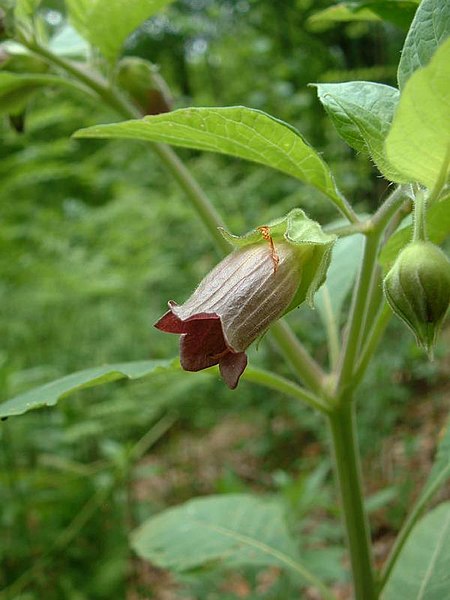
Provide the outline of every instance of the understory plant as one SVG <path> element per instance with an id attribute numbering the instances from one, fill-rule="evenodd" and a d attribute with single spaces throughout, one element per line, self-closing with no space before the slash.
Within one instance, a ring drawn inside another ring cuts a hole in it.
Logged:
<path id="1" fill-rule="evenodd" d="M 83 47 L 73 55 L 50 35 L 37 0 L 1 1 L 1 22 L 4 39 L 0 80 L 0 111 L 18 120 L 32 97 L 44 88 L 68 87 L 77 97 L 93 99 L 116 112 L 119 122 L 91 126 L 73 133 L 76 138 L 118 138 L 144 141 L 179 185 L 223 260 L 202 280 L 189 299 L 170 299 L 168 312 L 153 317 L 159 330 L 180 335 L 180 359 L 142 361 L 89 368 L 31 390 L 0 405 L 0 417 L 7 418 L 53 404 L 73 391 L 121 378 L 136 378 L 206 369 L 213 377 L 219 372 L 230 389 L 238 388 L 240 379 L 286 394 L 321 414 L 328 425 L 347 544 L 354 597 L 358 600 L 440 599 L 450 597 L 450 502 L 443 502 L 427 512 L 431 500 L 450 476 L 450 427 L 442 433 L 432 471 L 410 512 L 384 565 L 376 571 L 363 490 L 354 397 L 393 314 L 402 320 L 431 359 L 450 301 L 450 262 L 441 247 L 450 231 L 449 165 L 450 161 L 450 4 L 439 0 L 423 0 L 417 7 L 404 44 L 398 68 L 398 88 L 367 81 L 314 84 L 319 99 L 342 139 L 357 152 L 369 155 L 379 173 L 391 185 L 373 213 L 360 215 L 338 187 L 328 164 L 293 126 L 261 111 L 243 106 L 171 108 L 170 92 L 154 65 L 140 58 L 122 57 L 123 42 L 141 23 L 163 8 L 171 0 L 65 0 L 70 26 L 66 26 Z M 322 599 L 335 598 L 319 573 L 304 562 L 300 545 L 286 523 L 279 501 L 245 493 L 198 498 L 149 518 L 134 532 L 131 543 L 137 555 L 177 574 L 205 567 L 275 567 L 288 572 L 298 585 L 314 587 Z M 336 221 L 322 226 L 297 207 L 273 220 L 261 213 L 250 232 L 233 236 L 219 213 L 171 146 L 220 153 L 268 166 L 315 188 L 336 211 Z M 317 308 L 327 334 L 328 355 L 321 365 L 282 317 L 304 303 Z M 275 364 L 269 371 L 248 363 L 246 349 L 257 340 L 275 344 L 292 375 L 283 377 Z M 376 3 L 341 4 L 347 13 L 376 9 Z M 340 326 L 345 295 L 352 295 L 346 322 Z"/>

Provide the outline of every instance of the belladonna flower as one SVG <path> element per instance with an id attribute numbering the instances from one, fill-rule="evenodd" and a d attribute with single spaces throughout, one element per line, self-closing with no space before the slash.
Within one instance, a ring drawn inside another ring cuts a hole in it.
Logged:
<path id="1" fill-rule="evenodd" d="M 283 218 L 256 229 L 241 238 L 224 232 L 223 236 L 237 248 L 215 267 L 202 281 L 189 299 L 181 306 L 170 300 L 169 310 L 154 326 L 165 332 L 180 334 L 180 360 L 182 368 L 188 371 L 198 371 L 218 364 L 222 377 L 231 389 L 235 388 L 247 364 L 246 349 L 280 317 L 306 300 L 311 304 L 315 292 L 324 281 L 335 237 L 325 234 L 317 223 L 311 220 L 299 209 L 295 209 Z"/>

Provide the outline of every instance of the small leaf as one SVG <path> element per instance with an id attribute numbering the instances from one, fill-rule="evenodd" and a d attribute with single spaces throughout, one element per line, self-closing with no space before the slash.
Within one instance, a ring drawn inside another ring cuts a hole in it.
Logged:
<path id="1" fill-rule="evenodd" d="M 438 47 L 450 34 L 450 2 L 441 0 L 423 0 L 418 8 L 405 41 L 401 55 L 398 70 L 398 83 L 401 91 L 410 77 L 418 68 L 426 66 Z"/>
<path id="2" fill-rule="evenodd" d="M 132 546 L 140 557 L 151 561 L 154 565 L 181 573 L 215 564 L 231 568 L 241 566 L 277 566 L 289 569 L 315 585 L 320 585 L 312 574 L 299 563 L 296 546 L 286 527 L 282 506 L 279 502 L 243 494 L 231 494 L 194 499 L 178 507 L 169 509 L 149 519 L 132 533 Z"/>
<path id="3" fill-rule="evenodd" d="M 123 378 L 138 379 L 150 375 L 158 374 L 162 372 L 176 372 L 180 370 L 178 360 L 165 360 L 140 361 L 107 365 L 76 372 L 44 385 L 33 389 L 5 402 L 0 405 L 0 418 L 18 415 L 39 408 L 53 406 L 61 399 L 70 394 L 82 389 L 100 385 Z"/>
<path id="4" fill-rule="evenodd" d="M 328 167 L 314 149 L 305 142 L 298 131 L 287 124 L 261 111 L 244 107 L 223 107 L 221 108 L 193 108 L 181 109 L 168 113 L 120 123 L 89 127 L 76 132 L 75 137 L 110 138 L 125 138 L 167 143 L 172 145 L 227 154 L 266 165 L 295 177 L 314 186 L 323 192 L 339 207 L 343 207 L 343 201 Z"/>
<path id="5" fill-rule="evenodd" d="M 450 197 L 446 198 L 433 204 L 427 211 L 427 233 L 430 241 L 438 245 L 442 244 L 446 238 L 450 235 Z M 409 225 L 398 231 L 390 238 L 380 254 L 379 261 L 383 268 L 383 272 L 387 272 L 395 260 L 400 251 L 406 244 L 412 240 L 413 234 L 413 226 Z"/>
<path id="6" fill-rule="evenodd" d="M 402 176 L 392 180 L 400 182 L 419 182 L 432 189 L 442 173 L 443 166 L 448 170 L 448 162 L 450 142 L 450 96 L 449 92 L 450 70 L 450 38 L 440 46 L 428 65 L 416 71 L 410 78 L 401 95 L 399 105 L 386 141 L 386 155 L 388 160 Z"/>
<path id="7" fill-rule="evenodd" d="M 446 502 L 440 505 L 429 513 L 416 525 L 408 539 L 389 578 L 382 596 L 382 600 L 397 600 L 401 599 L 416 600 L 442 600 L 450 597 L 450 503 Z"/>
<path id="8" fill-rule="evenodd" d="M 359 152 L 369 153 L 382 174 L 389 180 L 394 172 L 385 156 L 384 145 L 399 99 L 399 94 L 398 90 L 389 86 L 370 82 L 357 81 L 337 84 L 317 84 L 318 96 L 342 138 L 351 146 Z"/>
<path id="9" fill-rule="evenodd" d="M 100 50 L 105 57 L 112 61 L 116 59 L 127 37 L 144 21 L 159 11 L 173 0 L 121 0 L 65 0 L 71 21 L 80 34 Z"/>

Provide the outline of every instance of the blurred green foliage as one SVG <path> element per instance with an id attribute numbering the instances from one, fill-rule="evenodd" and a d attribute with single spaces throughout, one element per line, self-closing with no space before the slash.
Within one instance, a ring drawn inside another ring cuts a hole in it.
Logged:
<path id="1" fill-rule="evenodd" d="M 71 140 L 70 134 L 81 127 L 117 118 L 85 98 L 64 92 L 39 91 L 26 108 L 23 132 L 17 132 L 4 117 L 0 125 L 0 339 L 1 400 L 71 371 L 105 363 L 172 356 L 177 352 L 177 340 L 151 329 L 170 299 L 182 301 L 218 257 L 175 183 L 171 181 L 146 146 L 132 143 Z M 139 499 L 135 487 L 144 475 L 135 462 L 153 446 L 164 456 L 180 432 L 191 431 L 201 437 L 228 414 L 260 425 L 260 436 L 240 441 L 247 455 L 255 458 L 263 468 L 256 481 L 237 475 L 225 463 L 211 490 L 229 492 L 253 489 L 281 492 L 299 528 L 313 527 L 315 543 L 338 542 L 343 532 L 334 523 L 336 500 L 330 486 L 327 436 L 318 417 L 303 406 L 244 384 L 231 393 L 220 383 L 201 375 L 127 384 L 110 385 L 80 394 L 54 408 L 2 423 L 0 434 L 0 585 L 5 599 L 83 600 L 158 597 L 129 553 L 127 534 L 136 523 L 161 507 L 155 499 Z M 294 124 L 326 156 L 341 186 L 360 212 L 374 207 L 384 185 L 365 157 L 356 155 L 340 141 L 307 83 L 362 78 L 395 84 L 395 68 L 405 32 L 384 22 L 348 23 L 316 34 L 307 27 L 307 19 L 317 10 L 331 5 L 329 1 L 183 0 L 145 24 L 128 41 L 125 54 L 142 56 L 157 64 L 172 89 L 177 106 L 243 104 L 266 111 Z M 318 193 L 278 173 L 221 156 L 179 152 L 236 234 L 298 206 L 323 223 L 336 217 Z M 404 417 L 407 402 L 417 385 L 427 388 L 437 376 L 437 366 L 424 368 L 424 358 L 415 353 L 412 338 L 394 323 L 361 391 L 361 441 L 364 452 L 374 455 L 393 425 Z M 318 359 L 324 355 L 325 339 L 317 314 L 302 309 L 289 320 Z M 287 576 L 276 576 L 266 592 L 251 572 L 245 574 L 251 598 L 286 598 L 295 593 Z M 186 580 L 195 599 L 236 598 L 234 591 L 221 592 L 216 573 L 198 580 L 194 574 Z M 61 26 L 64 12 L 60 1 L 43 2 L 43 15 L 55 30 Z M 251 351 L 251 360 L 263 365 L 280 361 L 275 350 L 266 343 Z M 320 524 L 305 522 L 305 515 L 312 506 Z M 328 559 L 333 578 L 341 555 Z M 132 450 L 138 439 L 144 440 L 136 455 Z M 188 598 L 181 587 L 173 598 Z M 176 495 L 165 500 L 170 504 L 181 500 Z"/>

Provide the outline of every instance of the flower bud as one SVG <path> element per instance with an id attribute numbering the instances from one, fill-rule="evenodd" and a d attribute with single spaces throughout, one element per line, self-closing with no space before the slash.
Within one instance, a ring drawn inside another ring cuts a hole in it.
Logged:
<path id="1" fill-rule="evenodd" d="M 303 212 L 297 209 L 284 218 L 261 227 L 240 238 L 224 233 L 225 238 L 238 247 L 219 263 L 203 280 L 189 299 L 182 306 L 169 301 L 169 310 L 154 326 L 165 332 L 181 334 L 180 347 L 180 363 L 186 371 L 197 371 L 218 364 L 222 376 L 229 387 L 234 390 L 247 363 L 245 351 L 252 342 L 266 331 L 272 323 L 292 308 L 307 299 L 311 302 L 314 293 L 323 282 L 335 237 L 324 234 L 318 224 L 308 219 Z"/>
<path id="2" fill-rule="evenodd" d="M 384 281 L 384 290 L 386 298 L 394 313 L 402 319 L 415 335 L 418 345 L 424 348 L 431 357 L 435 342 L 450 302 L 450 262 L 440 248 L 429 242 L 417 241 L 409 244 L 401 251 Z"/>
<path id="3" fill-rule="evenodd" d="M 120 62 L 118 66 L 117 81 L 120 86 L 125 89 L 135 103 L 142 111 L 145 115 L 154 115 L 171 111 L 173 103 L 170 91 L 166 83 L 159 73 L 157 67 L 148 61 L 135 57 L 125 57 Z"/>

